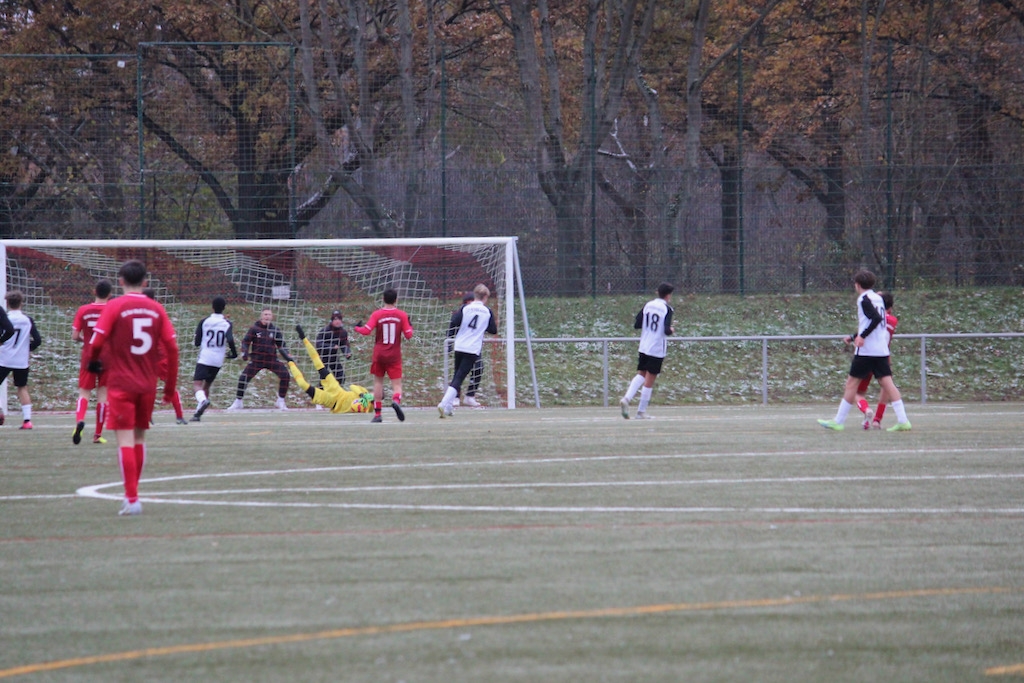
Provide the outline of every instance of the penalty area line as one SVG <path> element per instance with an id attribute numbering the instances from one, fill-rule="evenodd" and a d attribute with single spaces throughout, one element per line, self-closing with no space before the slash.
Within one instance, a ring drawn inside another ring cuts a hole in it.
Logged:
<path id="1" fill-rule="evenodd" d="M 594 619 L 620 618 L 678 613 L 787 607 L 810 604 L 883 601 L 924 598 L 1011 593 L 1012 589 L 1004 587 L 963 587 L 888 591 L 848 594 L 835 594 L 690 603 L 671 603 L 578 610 L 537 612 L 497 616 L 466 617 L 336 629 L 294 634 L 156 647 L 31 664 L 0 670 L 0 678 L 67 669 L 105 663 L 113 663 L 177 655 L 341 639 L 364 636 L 385 635 L 449 629 Z"/>

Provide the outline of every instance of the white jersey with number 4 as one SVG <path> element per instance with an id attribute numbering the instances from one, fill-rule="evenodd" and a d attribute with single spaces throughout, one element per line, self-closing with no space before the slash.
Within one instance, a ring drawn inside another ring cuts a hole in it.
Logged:
<path id="1" fill-rule="evenodd" d="M 652 357 L 665 358 L 667 351 L 667 339 L 671 327 L 673 310 L 663 298 L 656 298 L 646 303 L 638 316 L 634 327 L 641 330 L 639 352 Z"/>
<path id="2" fill-rule="evenodd" d="M 489 329 L 493 332 L 497 329 L 492 321 L 492 312 L 483 302 L 474 300 L 461 309 L 461 323 L 455 337 L 454 346 L 455 351 L 477 355 L 481 354 L 482 345 L 485 332 Z"/>

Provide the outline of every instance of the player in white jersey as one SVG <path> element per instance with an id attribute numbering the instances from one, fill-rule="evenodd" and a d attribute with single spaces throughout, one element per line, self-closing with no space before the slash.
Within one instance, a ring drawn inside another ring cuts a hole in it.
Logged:
<path id="1" fill-rule="evenodd" d="M 453 415 L 453 402 L 458 395 L 462 384 L 480 358 L 485 333 L 497 334 L 497 321 L 492 311 L 486 305 L 490 292 L 489 288 L 483 284 L 479 284 L 473 289 L 474 299 L 453 316 L 451 324 L 459 326 L 454 341 L 454 360 L 455 368 L 452 380 L 438 406 L 441 419 Z"/>
<path id="2" fill-rule="evenodd" d="M 30 352 L 35 350 L 43 341 L 32 319 L 20 310 L 25 297 L 20 290 L 12 290 L 5 295 L 8 307 L 7 318 L 13 328 L 14 332 L 0 348 L 0 385 L 4 382 L 9 374 L 13 377 L 14 386 L 21 406 L 23 418 L 21 429 L 32 429 L 31 416 L 32 406 L 28 386 Z M 0 409 L 0 424 L 3 424 L 3 413 Z"/>
<path id="3" fill-rule="evenodd" d="M 636 419 L 650 419 L 647 410 L 653 391 L 653 387 L 662 367 L 667 351 L 667 338 L 675 333 L 672 324 L 673 309 L 670 304 L 674 286 L 667 282 L 660 284 L 657 290 L 658 297 L 647 302 L 635 318 L 634 329 L 641 329 L 638 358 L 637 374 L 633 377 L 625 394 L 620 401 L 620 406 L 622 417 L 629 420 L 629 407 L 632 399 L 639 390 L 640 398 Z"/>
<path id="4" fill-rule="evenodd" d="M 898 422 L 886 431 L 907 431 L 911 429 L 900 393 L 893 382 L 889 358 L 889 336 L 885 323 L 885 306 L 881 297 L 872 290 L 877 279 L 871 271 L 859 270 L 854 277 L 854 284 L 857 294 L 858 332 L 845 338 L 846 343 L 855 345 L 855 353 L 840 404 L 835 418 L 831 420 L 818 419 L 818 423 L 824 428 L 841 432 L 844 428 L 844 423 L 856 398 L 857 390 L 862 379 L 873 374 L 897 415 Z"/>
<path id="5" fill-rule="evenodd" d="M 200 349 L 193 378 L 197 409 L 190 421 L 200 422 L 202 415 L 210 405 L 209 395 L 212 385 L 224 363 L 225 358 L 235 359 L 238 355 L 233 333 L 232 323 L 223 315 L 226 305 L 225 298 L 218 296 L 212 300 L 212 314 L 201 321 L 197 326 L 194 337 L 194 345 Z"/>

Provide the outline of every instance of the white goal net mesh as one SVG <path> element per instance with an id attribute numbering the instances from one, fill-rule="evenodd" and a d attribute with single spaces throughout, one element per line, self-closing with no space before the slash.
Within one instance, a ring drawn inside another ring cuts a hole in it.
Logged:
<path id="1" fill-rule="evenodd" d="M 487 406 L 509 406 L 509 364 L 515 353 L 508 353 L 506 316 L 525 330 L 511 303 L 515 240 L 502 239 L 404 240 L 198 241 L 81 241 L 14 240 L 0 243 L 0 254 L 5 266 L 4 291 L 19 289 L 25 296 L 24 311 L 34 319 L 45 341 L 33 355 L 30 384 L 34 405 L 41 410 L 72 410 L 77 396 L 77 366 L 81 346 L 71 341 L 71 325 L 78 306 L 92 301 L 95 282 L 102 277 L 116 284 L 119 266 L 132 257 L 148 264 L 150 285 L 175 322 L 181 353 L 179 385 L 186 410 L 190 408 L 196 350 L 192 342 L 197 323 L 210 313 L 210 303 L 215 296 L 225 297 L 238 343 L 265 307 L 270 307 L 291 351 L 308 379 L 317 375 L 296 336 L 295 324 L 302 324 L 310 340 L 329 323 L 332 311 L 342 311 L 353 354 L 346 364 L 346 382 L 372 387 L 369 367 L 374 337 L 361 337 L 352 328 L 380 306 L 384 289 L 398 290 L 398 306 L 409 314 L 416 336 L 403 344 L 403 402 L 411 406 L 436 404 L 450 376 L 450 361 L 446 362 L 445 345 L 450 317 L 466 293 L 482 282 L 493 291 L 489 304 L 499 318 L 499 342 L 484 344 L 484 371 L 477 399 Z M 272 407 L 277 379 L 263 372 L 246 390 L 246 405 Z M 226 364 L 214 386 L 213 405 L 225 406 L 233 397 L 241 360 Z M 306 397 L 293 385 L 288 398 L 293 407 L 308 405 Z"/>

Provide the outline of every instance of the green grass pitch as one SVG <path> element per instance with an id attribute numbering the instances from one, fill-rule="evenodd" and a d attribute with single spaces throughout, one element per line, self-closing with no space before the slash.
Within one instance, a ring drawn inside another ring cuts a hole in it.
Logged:
<path id="1" fill-rule="evenodd" d="M 115 445 L 71 444 L 73 414 L 38 413 L 33 431 L 17 430 L 17 410 L 0 432 L 0 678 L 29 681 L 565 681 L 981 681 L 1019 679 L 1024 672 L 1024 456 L 1019 404 L 907 404 L 913 432 L 862 432 L 855 410 L 844 433 L 823 431 L 814 420 L 834 416 L 835 405 L 662 407 L 654 403 L 652 421 L 622 420 L 617 407 L 458 411 L 453 419 L 441 420 L 434 409 L 411 409 L 403 424 L 386 408 L 384 424 L 370 425 L 368 415 L 336 416 L 314 410 L 209 412 L 201 424 L 175 425 L 171 413 L 158 412 L 140 489 L 145 513 L 129 519 L 116 516 L 121 491 Z"/>

